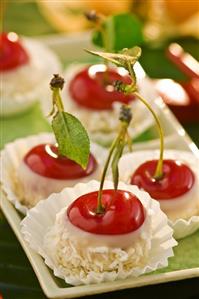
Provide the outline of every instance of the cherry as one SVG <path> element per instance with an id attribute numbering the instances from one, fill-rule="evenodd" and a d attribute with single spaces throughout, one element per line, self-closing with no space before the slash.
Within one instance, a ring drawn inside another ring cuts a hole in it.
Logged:
<path id="1" fill-rule="evenodd" d="M 76 103 L 89 109 L 102 110 L 108 109 L 112 109 L 113 103 L 117 101 L 127 104 L 135 98 L 131 95 L 125 95 L 122 93 L 114 90 L 113 83 L 118 80 L 122 81 L 123 83 L 130 84 L 131 80 L 129 76 L 119 73 L 118 69 L 109 68 L 108 71 L 104 65 L 93 65 L 77 73 L 70 83 L 69 87 L 69 91 L 73 99 Z"/>
<path id="2" fill-rule="evenodd" d="M 2 33 L 0 36 L 0 71 L 5 71 L 14 69 L 20 66 L 25 64 L 29 61 L 29 57 L 26 51 L 20 43 L 19 40 L 18 36 L 14 33 Z"/>
<path id="3" fill-rule="evenodd" d="M 89 161 L 86 169 L 84 170 L 80 165 L 69 159 L 63 156 L 58 156 L 58 149 L 55 145 L 49 144 L 41 144 L 34 147 L 28 152 L 24 158 L 24 161 L 32 171 L 40 175 L 45 177 L 64 180 L 65 179 L 75 179 L 87 176 L 94 172 L 97 167 L 97 163 L 93 155 L 90 153 Z"/>
<path id="4" fill-rule="evenodd" d="M 116 191 L 111 189 L 109 190 L 102 190 L 102 203 L 105 211 L 101 214 L 96 214 L 98 191 L 95 191 L 81 196 L 77 199 L 68 207 L 67 211 L 67 215 L 71 223 L 75 226 L 83 230 L 91 233 L 113 235 L 129 233 L 134 231 L 138 229 L 143 223 L 145 218 L 144 211 L 142 204 L 136 196 L 130 192 L 121 190 Z"/>
<path id="5" fill-rule="evenodd" d="M 153 178 L 154 173 L 158 162 L 157 160 L 150 160 L 140 165 L 137 169 L 133 174 L 131 178 L 131 184 L 137 185 L 139 188 L 143 189 L 149 193 L 152 198 L 159 200 L 165 199 L 168 200 L 178 197 L 184 194 L 189 191 L 192 187 L 194 183 L 195 179 L 194 175 L 191 169 L 187 166 L 179 161 L 171 160 L 163 160 L 163 176 L 161 179 L 157 180 Z"/>

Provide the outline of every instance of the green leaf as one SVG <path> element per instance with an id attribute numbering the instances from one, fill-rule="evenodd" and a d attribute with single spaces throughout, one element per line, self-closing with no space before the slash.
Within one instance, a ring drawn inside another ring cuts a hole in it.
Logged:
<path id="1" fill-rule="evenodd" d="M 133 47 L 135 48 L 127 49 L 123 49 L 123 53 L 125 54 L 115 53 L 109 53 L 97 51 L 92 51 L 85 49 L 88 53 L 98 56 L 111 62 L 119 66 L 121 66 L 125 67 L 127 63 L 131 63 L 129 64 L 134 65 L 141 55 L 141 48 L 139 47 Z"/>
<path id="2" fill-rule="evenodd" d="M 92 43 L 97 46 L 101 48 L 102 48 L 104 47 L 102 39 L 102 35 L 101 32 L 97 31 L 93 31 L 92 38 Z"/>
<path id="3" fill-rule="evenodd" d="M 105 33 L 105 34 L 109 36 L 105 39 L 108 40 L 108 46 L 100 31 L 94 31 L 92 39 L 93 43 L 98 46 L 103 48 L 107 51 L 113 51 L 117 52 L 124 48 L 130 48 L 136 45 L 142 45 L 143 43 L 142 23 L 140 21 L 135 15 L 128 13 L 124 13 L 122 14 L 114 15 L 107 18 L 103 24 Z"/>
<path id="4" fill-rule="evenodd" d="M 88 163 L 89 156 L 90 152 L 90 145 L 88 135 L 85 129 L 77 118 L 70 114 L 65 112 L 58 112 L 55 116 L 52 121 L 52 126 L 58 145 L 59 150 L 59 154 L 65 156 L 74 161 L 80 165 L 85 169 Z"/>

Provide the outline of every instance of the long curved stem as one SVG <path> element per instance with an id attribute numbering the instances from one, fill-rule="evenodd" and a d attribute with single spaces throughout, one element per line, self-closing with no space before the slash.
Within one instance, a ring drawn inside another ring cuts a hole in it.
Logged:
<path id="1" fill-rule="evenodd" d="M 154 176 L 154 179 L 158 180 L 162 178 L 163 174 L 163 162 L 164 144 L 164 135 L 162 127 L 158 117 L 147 101 L 137 92 L 134 92 L 134 95 L 139 98 L 142 103 L 149 109 L 153 116 L 156 122 L 158 128 L 160 140 L 160 152 L 158 164 L 157 164 Z"/>
<path id="2" fill-rule="evenodd" d="M 104 46 L 105 52 L 109 52 L 110 48 L 109 39 L 110 37 L 108 35 L 107 29 L 104 28 L 102 22 L 100 26 L 100 28 L 99 26 L 102 37 L 103 44 Z M 104 59 L 104 64 L 106 67 L 106 69 L 103 75 L 103 78 L 105 83 L 109 81 L 108 68 L 109 64 L 108 60 Z"/>
<path id="3" fill-rule="evenodd" d="M 130 74 L 131 78 L 133 81 L 134 86 L 136 86 L 137 82 L 137 80 L 134 69 L 132 67 L 130 62 L 128 61 L 127 60 L 128 70 Z"/>

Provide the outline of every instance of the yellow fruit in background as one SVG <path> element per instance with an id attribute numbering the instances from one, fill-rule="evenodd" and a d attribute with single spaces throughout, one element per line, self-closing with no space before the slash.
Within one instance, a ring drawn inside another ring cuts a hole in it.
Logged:
<path id="1" fill-rule="evenodd" d="M 93 9 L 106 15 L 119 13 L 122 12 L 130 11 L 130 10 L 132 6 L 133 0 L 105 0 L 97 1 L 87 0 L 89 1 L 84 1 L 86 6 L 87 5 L 89 9 Z"/>
<path id="2" fill-rule="evenodd" d="M 49 1 L 37 0 L 38 6 L 40 10 L 43 15 L 57 30 L 69 32 L 80 31 L 90 26 L 89 22 L 85 18 L 83 14 L 86 11 L 91 10 L 95 10 L 100 13 L 107 15 L 116 13 L 129 11 L 131 7 L 133 0 L 96 0 L 98 1 L 90 0 L 77 0 L 53 1 Z"/>
<path id="3" fill-rule="evenodd" d="M 81 3 L 80 1 L 49 1 L 37 0 L 38 6 L 42 15 L 48 20 L 48 22 L 58 30 L 61 31 L 71 32 L 78 31 L 86 27 L 87 27 L 88 23 L 83 15 L 84 7 Z"/>
<path id="4" fill-rule="evenodd" d="M 199 12 L 199 0 L 165 0 L 165 6 L 168 14 L 171 19 L 175 22 L 180 23 L 185 21 L 194 15 Z M 198 25 L 199 27 L 199 22 Z"/>

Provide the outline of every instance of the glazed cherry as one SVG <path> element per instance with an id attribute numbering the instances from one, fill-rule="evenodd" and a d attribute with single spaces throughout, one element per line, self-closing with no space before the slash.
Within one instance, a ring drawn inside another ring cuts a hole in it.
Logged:
<path id="1" fill-rule="evenodd" d="M 75 226 L 83 230 L 91 233 L 113 235 L 130 233 L 138 229 L 143 223 L 145 218 L 144 209 L 142 204 L 136 196 L 130 192 L 121 190 L 102 190 L 102 203 L 105 209 L 102 214 L 97 214 L 96 211 L 97 203 L 98 191 L 92 192 L 81 196 L 72 203 L 69 207 L 67 211 L 67 215 L 71 223 Z"/>
<path id="2" fill-rule="evenodd" d="M 137 185 L 140 189 L 144 189 L 146 191 L 150 194 L 152 198 L 159 200 L 170 200 L 178 197 L 184 194 L 189 191 L 192 187 L 194 183 L 195 179 L 194 175 L 191 169 L 187 166 L 179 161 L 171 160 L 163 160 L 163 176 L 160 180 L 156 180 L 153 178 L 158 160 L 152 160 L 141 164 L 138 168 L 133 174 L 131 178 L 131 184 Z"/>
<path id="3" fill-rule="evenodd" d="M 26 51 L 21 44 L 18 37 L 15 33 L 2 33 L 0 36 L 0 71 L 6 71 L 14 69 L 25 64 L 29 62 L 29 57 Z"/>
<path id="4" fill-rule="evenodd" d="M 85 170 L 79 165 L 73 161 L 65 157 L 58 155 L 58 150 L 56 146 L 51 144 L 41 144 L 36 146 L 29 151 L 24 158 L 25 164 L 34 172 L 42 176 L 50 178 L 59 179 L 75 179 L 87 176 L 94 172 L 97 167 L 97 163 L 93 155 L 90 153 L 89 161 L 86 169 Z"/>
<path id="5" fill-rule="evenodd" d="M 118 80 L 122 81 L 123 83 L 130 84 L 131 80 L 129 76 L 119 73 L 118 69 L 109 68 L 107 71 L 105 65 L 94 65 L 79 72 L 73 79 L 70 83 L 69 87 L 69 91 L 74 101 L 78 104 L 88 109 L 101 110 L 113 109 L 113 103 L 117 101 L 127 104 L 134 99 L 132 95 L 125 95 L 122 93 L 114 90 L 113 83 Z"/>

